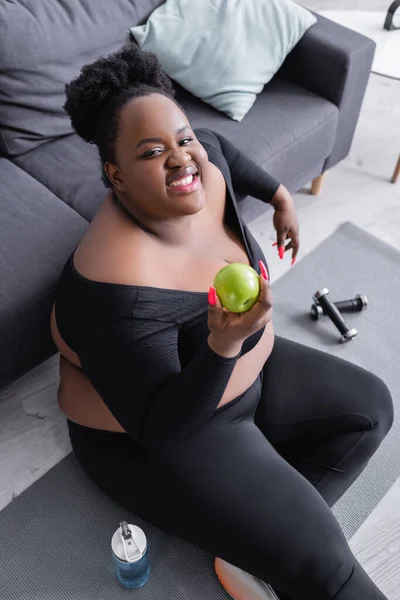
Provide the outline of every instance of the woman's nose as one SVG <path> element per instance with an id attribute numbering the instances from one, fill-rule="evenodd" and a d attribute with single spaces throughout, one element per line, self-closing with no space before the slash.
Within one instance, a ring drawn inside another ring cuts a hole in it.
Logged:
<path id="1" fill-rule="evenodd" d="M 192 160 L 190 154 L 183 148 L 176 148 L 170 152 L 167 161 L 168 167 L 186 166 Z"/>

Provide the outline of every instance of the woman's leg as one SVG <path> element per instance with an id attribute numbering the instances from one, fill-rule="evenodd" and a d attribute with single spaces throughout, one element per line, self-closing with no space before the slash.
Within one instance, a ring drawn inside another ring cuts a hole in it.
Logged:
<path id="1" fill-rule="evenodd" d="M 255 416 L 256 424 L 279 453 L 286 460 L 314 486 L 331 508 L 362 472 L 390 429 L 393 422 L 393 404 L 389 390 L 381 379 L 349 362 L 277 336 L 272 354 L 264 366 L 262 392 Z M 363 597 L 364 586 L 371 589 L 371 598 L 375 598 L 374 585 L 354 556 L 354 571 L 345 588 L 339 598 L 357 599 Z M 274 588 L 280 599 L 290 600 L 289 596 Z"/>
<path id="2" fill-rule="evenodd" d="M 273 351 L 263 370 L 263 389 L 255 417 L 255 422 L 278 452 L 297 470 L 312 483 L 331 508 L 361 473 L 391 428 L 393 421 L 393 404 L 389 390 L 382 380 L 371 373 L 347 361 L 277 336 Z"/>
<path id="3" fill-rule="evenodd" d="M 355 560 L 334 515 L 316 489 L 278 453 L 253 421 L 261 391 L 260 378 L 239 400 L 221 407 L 203 429 L 185 439 L 157 448 L 143 448 L 124 434 L 94 433 L 70 424 L 71 442 L 76 455 L 88 475 L 103 492 L 131 512 L 151 523 L 198 546 L 281 590 L 290 600 L 353 600 L 353 596 L 341 591 L 352 574 Z M 357 586 L 358 600 L 385 600 L 383 595 L 368 578 Z"/>

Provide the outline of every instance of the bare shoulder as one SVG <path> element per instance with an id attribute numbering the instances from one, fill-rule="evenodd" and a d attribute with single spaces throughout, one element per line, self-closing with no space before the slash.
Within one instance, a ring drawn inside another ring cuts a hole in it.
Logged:
<path id="1" fill-rule="evenodd" d="M 143 236 L 133 234 L 129 236 L 116 230 L 113 237 L 106 239 L 94 236 L 90 239 L 83 239 L 74 253 L 73 261 L 75 269 L 86 278 L 93 281 L 132 285 L 147 285 L 153 274 L 157 260 L 157 252 L 153 244 Z"/>
<path id="2" fill-rule="evenodd" d="M 163 254 L 162 248 L 142 230 L 124 217 L 118 209 L 105 201 L 93 220 L 75 251 L 73 258 L 73 264 L 78 273 L 92 281 L 130 285 L 163 285 L 162 279 L 168 278 L 168 272 L 156 268 Z"/>

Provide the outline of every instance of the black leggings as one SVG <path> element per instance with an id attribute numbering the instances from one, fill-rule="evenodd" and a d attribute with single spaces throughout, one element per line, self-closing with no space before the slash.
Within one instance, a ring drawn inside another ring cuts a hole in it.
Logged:
<path id="1" fill-rule="evenodd" d="M 71 443 L 77 458 L 87 474 L 102 491 L 126 509 L 147 521 L 200 547 L 270 584 L 282 600 L 376 600 L 386 598 L 365 572 L 352 553 L 337 520 L 330 509 L 361 473 L 389 431 L 393 421 L 393 405 L 390 393 L 383 381 L 369 372 L 346 361 L 277 336 L 273 350 L 257 380 L 246 392 L 218 409 L 204 428 L 185 439 L 157 448 L 144 447 L 123 433 L 113 433 L 86 428 L 68 421 Z"/>

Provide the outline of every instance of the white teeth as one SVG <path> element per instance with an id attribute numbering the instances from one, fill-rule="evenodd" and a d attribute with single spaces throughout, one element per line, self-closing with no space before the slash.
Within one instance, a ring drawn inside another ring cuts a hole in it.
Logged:
<path id="1" fill-rule="evenodd" d="M 180 180 L 172 182 L 170 185 L 171 186 L 175 187 L 182 186 L 190 184 L 193 180 L 194 179 L 193 175 L 190 175 Z"/>

